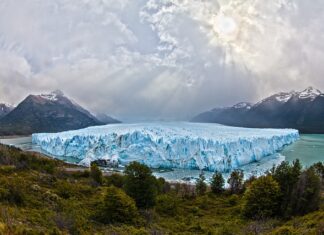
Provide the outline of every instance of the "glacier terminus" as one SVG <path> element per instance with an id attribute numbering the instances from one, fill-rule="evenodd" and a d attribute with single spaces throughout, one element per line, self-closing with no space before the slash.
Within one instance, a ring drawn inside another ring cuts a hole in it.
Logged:
<path id="1" fill-rule="evenodd" d="M 79 164 L 88 166 L 93 160 L 103 159 L 117 162 L 122 165 L 126 165 L 133 161 L 138 161 L 152 168 L 169 168 L 192 169 L 227 172 L 233 169 L 239 168 L 250 163 L 258 161 L 281 150 L 287 145 L 291 144 L 299 139 L 299 134 L 297 130 L 291 129 L 258 129 L 231 127 L 217 124 L 210 124 L 179 122 L 154 122 L 150 123 L 124 124 L 117 124 L 91 127 L 79 130 L 56 133 L 41 133 L 32 135 L 32 143 L 40 147 L 42 151 L 54 157 L 67 157 L 76 159 Z"/>

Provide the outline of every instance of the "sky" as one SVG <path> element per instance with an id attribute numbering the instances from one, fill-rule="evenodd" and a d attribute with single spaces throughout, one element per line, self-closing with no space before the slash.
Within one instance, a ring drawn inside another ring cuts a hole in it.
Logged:
<path id="1" fill-rule="evenodd" d="M 184 120 L 189 119 L 198 113 L 215 107 L 232 105 L 241 101 L 255 102 L 271 94 L 281 91 L 300 90 L 309 86 L 313 86 L 324 91 L 324 6 L 324 0 L 135 0 L 0 0 L 0 101 L 14 104 L 18 103 L 31 93 L 36 94 L 49 92 L 58 89 L 94 113 L 101 112 L 109 114 L 122 120 Z"/>

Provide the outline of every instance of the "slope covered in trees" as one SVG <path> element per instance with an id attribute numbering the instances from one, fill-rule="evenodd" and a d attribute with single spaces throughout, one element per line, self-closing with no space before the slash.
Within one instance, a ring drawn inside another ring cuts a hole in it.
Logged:
<path id="1" fill-rule="evenodd" d="M 224 180 L 219 173 L 215 173 L 213 188 L 205 187 L 203 174 L 199 180 L 201 187 L 196 189 L 193 185 L 177 184 L 170 184 L 161 179 L 156 179 L 148 168 L 140 164 L 136 163 L 129 165 L 125 171 L 125 175 L 106 175 L 101 173 L 96 166 L 92 166 L 89 170 L 81 172 L 67 170 L 72 167 L 61 162 L 48 159 L 36 154 L 23 152 L 17 149 L 0 145 L 0 234 L 137 234 L 320 234 L 324 232 L 323 218 L 324 218 L 323 200 L 318 192 L 323 192 L 323 164 L 320 163 L 308 169 L 301 170 L 298 162 L 292 165 L 284 163 L 276 167 L 265 176 L 242 182 L 240 172 L 233 173 L 229 181 L 232 186 L 229 190 L 223 188 Z M 293 180 L 289 190 L 284 190 L 284 178 Z M 292 175 L 296 177 L 294 181 Z"/>

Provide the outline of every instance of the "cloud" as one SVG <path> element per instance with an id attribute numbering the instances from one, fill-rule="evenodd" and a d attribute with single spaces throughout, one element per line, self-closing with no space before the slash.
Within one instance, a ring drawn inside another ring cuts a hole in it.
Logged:
<path id="1" fill-rule="evenodd" d="M 311 4 L 305 0 L 275 0 L 271 1 L 251 0 L 120 0 L 37 0 L 33 1 L 1 0 L 0 7 L 0 84 L 1 99 L 6 102 L 17 103 L 28 94 L 61 89 L 80 103 L 95 112 L 106 112 L 126 120 L 151 119 L 187 119 L 199 112 L 217 106 L 229 105 L 239 101 L 253 101 L 281 90 L 301 89 L 306 86 L 313 85 L 323 89 L 324 85 L 323 77 L 324 69 L 320 62 L 324 60 L 324 1 L 314 0 Z"/>

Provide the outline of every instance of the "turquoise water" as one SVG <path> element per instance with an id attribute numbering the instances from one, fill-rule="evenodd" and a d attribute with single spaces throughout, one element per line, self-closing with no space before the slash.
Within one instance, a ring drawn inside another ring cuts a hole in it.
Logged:
<path id="1" fill-rule="evenodd" d="M 42 151 L 39 147 L 32 144 L 32 138 L 30 137 L 19 137 L 17 138 L 8 138 L 0 139 L 0 144 L 11 145 L 19 148 L 26 151 L 33 151 L 43 153 L 44 155 L 48 155 Z M 54 157 L 57 159 L 64 161 L 68 163 L 76 164 L 81 160 L 73 158 L 69 157 Z"/>
<path id="2" fill-rule="evenodd" d="M 287 147 L 280 153 L 285 156 L 287 161 L 292 161 L 298 158 L 301 162 L 303 166 L 309 166 L 313 164 L 322 161 L 323 163 L 324 159 L 324 135 L 320 135 L 304 134 L 306 135 L 301 135 L 301 139 L 295 143 Z"/>

